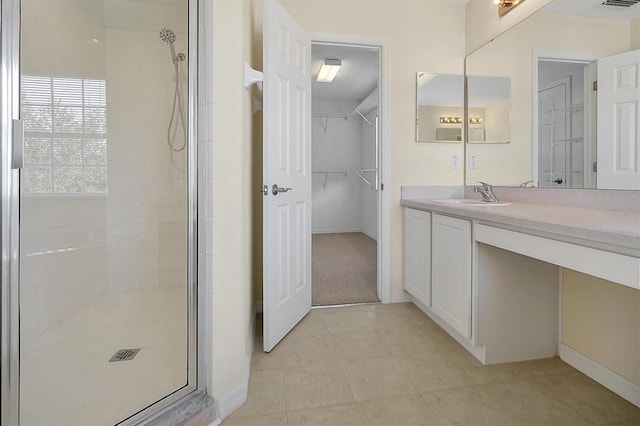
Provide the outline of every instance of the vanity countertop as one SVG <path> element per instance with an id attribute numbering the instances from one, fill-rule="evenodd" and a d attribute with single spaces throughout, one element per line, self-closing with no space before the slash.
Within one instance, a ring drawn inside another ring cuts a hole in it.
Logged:
<path id="1" fill-rule="evenodd" d="M 494 206 L 447 204 L 439 203 L 427 198 L 402 198 L 401 205 L 411 208 L 462 217 L 489 225 L 554 239 L 640 258 L 640 211 L 587 209 L 517 202 L 502 206 Z"/>

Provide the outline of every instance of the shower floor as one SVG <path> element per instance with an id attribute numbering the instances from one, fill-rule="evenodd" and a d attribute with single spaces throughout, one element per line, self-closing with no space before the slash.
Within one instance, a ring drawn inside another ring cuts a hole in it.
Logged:
<path id="1" fill-rule="evenodd" d="M 184 288 L 172 288 L 146 291 L 121 293 L 106 296 L 51 329 L 31 346 L 21 350 L 21 425 L 112 425 L 186 384 L 186 296 Z M 142 348 L 135 358 L 128 361 L 108 362 L 119 349 Z"/>

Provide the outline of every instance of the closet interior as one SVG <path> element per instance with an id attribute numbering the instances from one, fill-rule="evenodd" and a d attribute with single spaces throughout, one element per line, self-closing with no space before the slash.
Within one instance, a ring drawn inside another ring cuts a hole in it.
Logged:
<path id="1" fill-rule="evenodd" d="M 312 305 L 319 306 L 374 302 L 378 301 L 378 222 L 380 153 L 379 122 L 379 51 L 373 48 L 327 44 L 312 44 L 312 65 L 314 72 L 312 99 L 312 233 Z M 331 82 L 320 82 L 318 75 L 324 63 L 339 64 L 338 72 Z"/>

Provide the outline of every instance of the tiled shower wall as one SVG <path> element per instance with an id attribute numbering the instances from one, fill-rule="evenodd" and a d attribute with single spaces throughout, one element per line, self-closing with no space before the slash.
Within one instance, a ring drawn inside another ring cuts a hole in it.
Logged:
<path id="1" fill-rule="evenodd" d="M 75 78 L 106 79 L 107 97 L 107 144 L 108 190 L 107 194 L 26 194 L 22 196 L 22 219 L 21 312 L 29 321 L 22 321 L 22 342 L 28 344 L 50 328 L 109 292 L 141 290 L 186 285 L 186 176 L 184 172 L 185 156 L 180 153 L 174 157 L 181 170 L 172 165 L 166 138 L 174 87 L 174 70 L 167 45 L 157 36 L 160 28 L 169 27 L 177 33 L 176 51 L 186 53 L 187 13 L 186 2 L 154 3 L 125 0 L 31 0 L 23 5 L 22 68 L 23 74 Z M 186 89 L 186 68 L 182 65 L 183 89 Z M 183 144 L 183 139 L 176 137 L 176 143 Z"/>
<path id="2" fill-rule="evenodd" d="M 187 14 L 185 3 L 157 3 L 127 1 L 105 1 L 105 71 L 107 83 L 108 148 L 109 186 L 107 213 L 109 291 L 130 291 L 182 286 L 186 284 L 186 151 L 174 154 L 175 165 L 171 162 L 170 149 L 167 143 L 167 133 L 174 93 L 175 73 L 168 46 L 158 37 L 159 29 L 167 27 L 176 33 L 175 51 L 186 53 Z M 180 64 L 180 81 L 186 115 L 186 66 L 184 62 Z M 179 147 L 184 144 L 184 136 L 178 131 L 174 144 Z"/>

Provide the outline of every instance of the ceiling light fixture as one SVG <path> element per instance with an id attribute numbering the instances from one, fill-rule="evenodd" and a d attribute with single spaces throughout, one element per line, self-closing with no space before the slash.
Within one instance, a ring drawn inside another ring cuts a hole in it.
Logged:
<path id="1" fill-rule="evenodd" d="M 319 82 L 332 82 L 335 77 L 340 69 L 342 65 L 342 61 L 337 59 L 324 59 L 323 64 L 318 74 L 316 81 Z"/>

